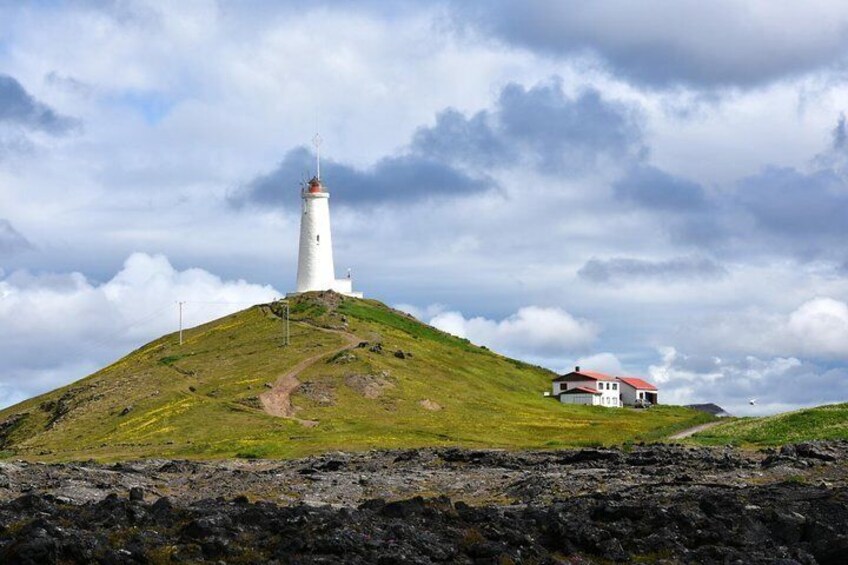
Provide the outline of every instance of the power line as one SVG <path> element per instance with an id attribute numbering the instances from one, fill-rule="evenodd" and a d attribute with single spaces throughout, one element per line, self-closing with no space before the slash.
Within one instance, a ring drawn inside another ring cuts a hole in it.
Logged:
<path id="1" fill-rule="evenodd" d="M 171 308 L 170 304 L 169 304 L 162 307 L 145 317 L 134 321 L 132 321 L 111 331 L 111 335 L 113 336 L 118 333 L 123 332 L 151 321 L 156 318 L 165 310 Z M 92 342 L 89 344 L 98 347 L 105 347 L 115 342 L 110 338 L 98 340 Z"/>

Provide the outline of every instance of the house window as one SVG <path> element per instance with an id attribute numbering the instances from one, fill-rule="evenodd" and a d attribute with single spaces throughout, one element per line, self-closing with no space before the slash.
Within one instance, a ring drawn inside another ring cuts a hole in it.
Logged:
<path id="1" fill-rule="evenodd" d="M 617 383 L 613 383 L 612 386 L 612 390 L 617 390 L 618 388 L 618 387 Z"/>

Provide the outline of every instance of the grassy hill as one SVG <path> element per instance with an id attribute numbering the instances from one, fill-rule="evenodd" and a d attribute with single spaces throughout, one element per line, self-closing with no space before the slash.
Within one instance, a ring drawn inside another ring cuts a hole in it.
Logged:
<path id="1" fill-rule="evenodd" d="M 661 406 L 642 411 L 564 405 L 541 395 L 550 388 L 551 372 L 506 358 L 419 322 L 376 301 L 344 298 L 332 293 L 313 293 L 291 300 L 291 345 L 284 345 L 284 326 L 278 305 L 259 305 L 186 331 L 182 347 L 174 333 L 155 340 L 89 377 L 0 411 L 0 448 L 3 456 L 53 461 L 86 459 L 111 460 L 146 457 L 295 457 L 322 451 L 449 445 L 477 447 L 538 448 L 618 443 L 661 438 L 667 434 L 710 419 L 708 415 L 681 407 Z M 268 414 L 268 403 L 289 417 Z"/>
<path id="2" fill-rule="evenodd" d="M 710 428 L 691 437 L 691 441 L 709 445 L 727 444 L 742 445 L 776 445 L 813 440 L 848 439 L 848 402 L 783 413 L 767 417 L 733 419 Z"/>

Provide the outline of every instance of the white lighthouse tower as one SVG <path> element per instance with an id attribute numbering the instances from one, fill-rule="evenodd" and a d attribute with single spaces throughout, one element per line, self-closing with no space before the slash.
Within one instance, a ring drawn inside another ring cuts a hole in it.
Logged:
<path id="1" fill-rule="evenodd" d="M 352 289 L 352 280 L 349 272 L 347 277 L 342 279 L 335 278 L 329 208 L 329 194 L 320 179 L 320 155 L 317 162 L 317 173 L 302 190 L 302 209 L 297 278 L 297 292 L 332 290 L 349 296 L 362 297 L 362 293 L 355 293 Z M 320 144 L 320 139 L 317 135 L 315 141 L 316 149 Z"/>

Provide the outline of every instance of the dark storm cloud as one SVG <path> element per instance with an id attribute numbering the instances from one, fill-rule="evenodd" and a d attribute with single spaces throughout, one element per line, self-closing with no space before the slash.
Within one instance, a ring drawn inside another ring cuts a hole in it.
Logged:
<path id="1" fill-rule="evenodd" d="M 652 166 L 640 166 L 630 170 L 627 175 L 613 185 L 614 194 L 621 199 L 646 208 L 661 210 L 680 211 L 684 212 L 704 209 L 707 205 L 704 189 L 698 184 L 669 174 Z"/>
<path id="2" fill-rule="evenodd" d="M 33 248 L 28 240 L 16 230 L 8 220 L 0 218 L 0 256 L 8 255 Z"/>
<path id="3" fill-rule="evenodd" d="M 484 178 L 473 178 L 443 163 L 415 155 L 402 155 L 382 159 L 369 169 L 362 170 L 330 160 L 321 160 L 321 178 L 340 204 L 350 205 L 368 204 L 380 201 L 406 201 L 426 199 L 431 196 L 460 195 L 483 191 L 493 185 Z M 292 201 L 292 194 L 296 194 L 298 181 L 305 181 L 313 174 L 315 163 L 314 155 L 306 148 L 300 147 L 289 151 L 278 166 L 270 173 L 256 178 L 230 199 L 232 204 L 239 205 L 247 203 L 273 205 Z"/>
<path id="4" fill-rule="evenodd" d="M 687 179 L 675 176 L 653 166 L 637 165 L 612 184 L 613 193 L 619 202 L 653 214 L 654 221 L 665 229 L 673 242 L 696 247 L 711 255 L 730 253 L 738 258 L 755 256 L 763 253 L 789 256 L 802 261 L 827 259 L 842 263 L 847 259 L 844 245 L 845 223 L 848 216 L 848 144 L 845 118 L 841 115 L 832 133 L 832 144 L 811 162 L 809 171 L 801 171 L 795 168 L 771 166 L 736 183 L 729 190 L 708 192 L 702 185 Z"/>
<path id="5" fill-rule="evenodd" d="M 848 188 L 843 177 L 833 170 L 822 170 L 806 174 L 791 168 L 781 168 L 771 167 L 741 182 L 737 194 L 738 201 L 753 217 L 759 227 L 769 233 L 788 237 L 803 246 L 818 247 L 826 243 L 815 236 L 844 236 L 848 217 Z"/>
<path id="6" fill-rule="evenodd" d="M 729 234 L 726 224 L 728 220 L 726 214 L 727 204 L 718 197 L 711 197 L 700 184 L 671 174 L 649 165 L 638 165 L 628 170 L 626 174 L 612 184 L 613 194 L 619 203 L 653 215 L 653 222 L 663 228 L 674 243 L 695 247 L 711 253 Z"/>
<path id="7" fill-rule="evenodd" d="M 65 133 L 77 126 L 77 121 L 73 119 L 59 115 L 53 110 L 30 95 L 17 80 L 10 76 L 0 74 L 0 123 L 5 123 L 17 125 L 33 130 L 39 130 L 56 135 Z"/>
<path id="8" fill-rule="evenodd" d="M 513 82 L 503 88 L 493 110 L 479 112 L 468 119 L 455 110 L 449 109 L 438 115 L 436 126 L 421 128 L 413 136 L 412 151 L 436 159 L 482 167 L 514 164 L 525 156 L 543 171 L 564 174 L 576 174 L 596 166 L 601 159 L 628 161 L 641 159 L 645 154 L 639 117 L 633 108 L 606 99 L 595 89 L 586 89 L 573 98 L 564 93 L 561 79 L 556 78 L 528 89 Z"/>
<path id="9" fill-rule="evenodd" d="M 833 131 L 833 147 L 835 151 L 845 151 L 848 147 L 848 132 L 846 132 L 846 119 L 843 113 L 839 118 L 836 126 Z"/>
<path id="10" fill-rule="evenodd" d="M 413 137 L 412 148 L 418 153 L 440 161 L 468 163 L 487 167 L 514 162 L 517 156 L 514 149 L 505 144 L 501 136 L 495 132 L 494 127 L 491 123 L 494 119 L 488 111 L 481 111 L 469 118 L 457 110 L 449 108 L 437 114 L 435 126 L 418 128 Z"/>
<path id="11" fill-rule="evenodd" d="M 607 2 L 586 2 L 578 0 L 459 0 L 452 3 L 454 18 L 460 28 L 469 27 L 510 44 L 553 56 L 588 56 L 600 58 L 614 74 L 634 82 L 654 87 L 665 87 L 682 84 L 700 87 L 753 86 L 833 66 L 845 61 L 848 37 L 845 32 L 848 13 L 796 5 L 785 5 L 771 13 L 731 2 L 705 2 L 697 0 L 630 2 L 626 0 Z"/>
<path id="12" fill-rule="evenodd" d="M 634 280 L 694 280 L 714 279 L 723 277 L 727 275 L 726 269 L 714 260 L 703 257 L 678 257 L 663 261 L 653 261 L 629 258 L 614 258 L 606 260 L 592 258 L 578 271 L 578 275 L 583 279 L 598 283 L 628 282 Z"/>
<path id="13" fill-rule="evenodd" d="M 572 98 L 564 94 L 560 79 L 554 79 L 528 89 L 512 83 L 502 89 L 494 109 L 480 111 L 469 118 L 454 109 L 447 109 L 437 114 L 435 126 L 419 128 L 414 134 L 408 152 L 383 158 L 366 171 L 329 160 L 322 162 L 322 177 L 330 189 L 352 202 L 407 201 L 442 195 L 460 195 L 483 191 L 495 185 L 485 172 L 492 168 L 529 163 L 543 172 L 574 175 L 596 167 L 602 159 L 626 163 L 641 160 L 645 153 L 639 121 L 632 108 L 604 99 L 599 92 L 589 89 Z M 287 197 L 286 188 L 307 177 L 314 168 L 314 156 L 303 147 L 288 152 L 276 169 L 249 182 L 231 201 L 235 204 L 250 202 L 265 204 L 281 202 Z"/>

